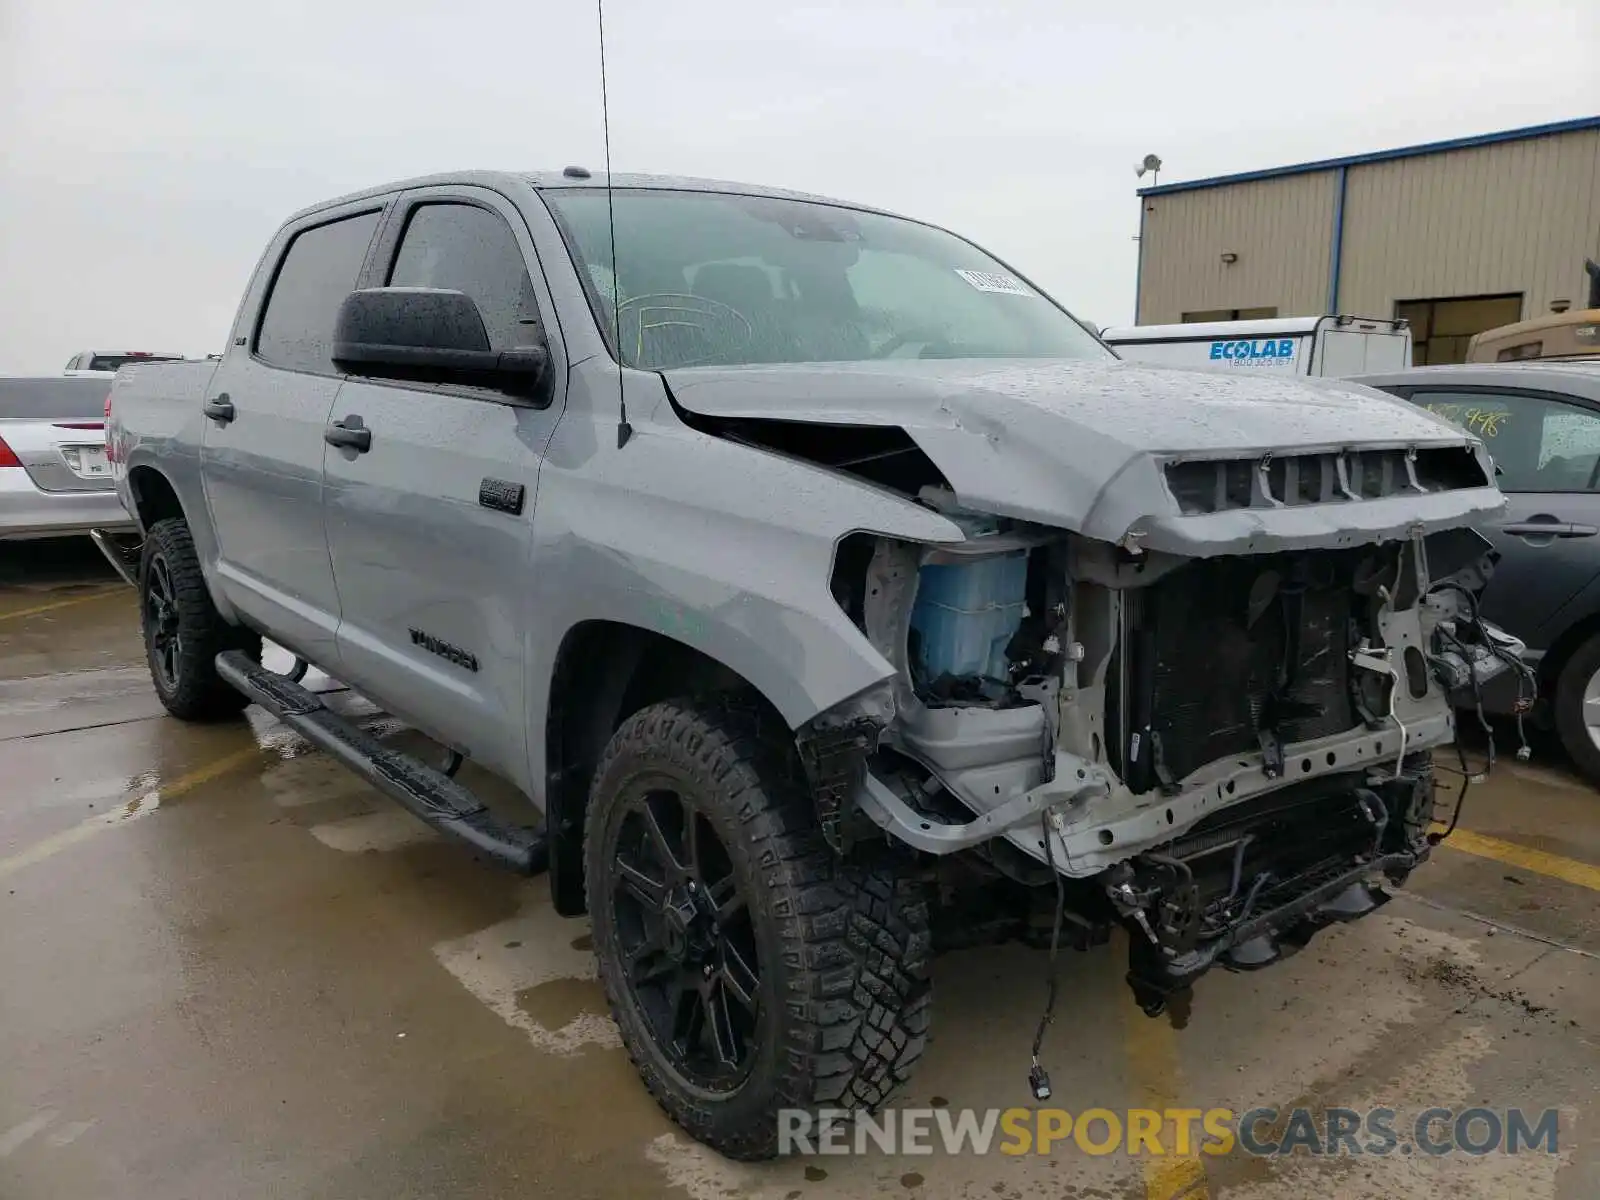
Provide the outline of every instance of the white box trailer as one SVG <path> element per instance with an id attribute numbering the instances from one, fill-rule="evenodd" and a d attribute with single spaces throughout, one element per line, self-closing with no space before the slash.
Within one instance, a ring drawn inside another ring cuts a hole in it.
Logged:
<path id="1" fill-rule="evenodd" d="M 1106 328 L 1100 336 L 1121 357 L 1129 361 L 1196 369 L 1271 371 L 1304 376 L 1342 377 L 1370 372 L 1403 370 L 1412 366 L 1412 336 L 1407 321 L 1339 315 Z"/>

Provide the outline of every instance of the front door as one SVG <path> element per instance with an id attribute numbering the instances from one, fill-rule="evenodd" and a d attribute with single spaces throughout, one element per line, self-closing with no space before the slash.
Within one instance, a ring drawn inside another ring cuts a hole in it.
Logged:
<path id="1" fill-rule="evenodd" d="M 1539 650 L 1548 648 L 1551 621 L 1561 607 L 1600 574 L 1600 410 L 1583 398 L 1532 390 L 1453 387 L 1412 389 L 1410 400 L 1465 427 L 1483 438 L 1499 470 L 1498 484 L 1509 500 L 1507 513 L 1481 528 L 1501 554 L 1501 565 L 1482 596 L 1482 616 Z"/>
<path id="2" fill-rule="evenodd" d="M 404 195 L 382 244 L 378 284 L 458 289 L 476 299 L 496 351 L 546 336 L 552 355 L 552 393 L 535 405 L 487 388 L 350 379 L 339 394 L 332 420 L 370 430 L 370 448 L 329 446 L 326 462 L 328 544 L 342 604 L 338 643 L 341 672 L 352 686 L 379 696 L 406 721 L 517 781 L 526 775 L 524 661 L 531 520 L 541 460 L 561 407 L 565 369 L 547 295 L 534 286 L 532 242 L 516 207 L 495 193 L 473 188 L 432 189 Z"/>
<path id="3" fill-rule="evenodd" d="M 339 605 L 324 529 L 322 493 L 325 427 L 342 382 L 330 359 L 338 306 L 357 283 L 381 219 L 381 203 L 284 231 L 269 252 L 259 293 L 247 298 L 234 339 L 206 392 L 202 452 L 202 480 L 218 547 L 217 584 L 230 602 L 297 652 L 326 667 L 334 661 Z"/>

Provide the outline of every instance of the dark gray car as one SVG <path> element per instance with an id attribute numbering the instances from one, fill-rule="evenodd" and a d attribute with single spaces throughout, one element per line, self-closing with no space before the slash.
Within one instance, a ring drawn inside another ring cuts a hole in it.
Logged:
<path id="1" fill-rule="evenodd" d="M 1498 483 L 1510 502 L 1504 515 L 1482 528 L 1502 557 L 1481 600 L 1483 617 L 1528 643 L 1528 659 L 1538 664 L 1539 690 L 1536 712 L 1553 725 L 1578 766 L 1591 781 L 1600 782 L 1600 523 L 1600 363 L 1532 362 L 1431 367 L 1355 379 L 1394 394 L 1458 423 L 1484 439 L 1498 467 Z M 1518 698 L 1518 676 L 1509 671 L 1483 692 L 1485 708 L 1500 715 L 1514 712 Z"/>

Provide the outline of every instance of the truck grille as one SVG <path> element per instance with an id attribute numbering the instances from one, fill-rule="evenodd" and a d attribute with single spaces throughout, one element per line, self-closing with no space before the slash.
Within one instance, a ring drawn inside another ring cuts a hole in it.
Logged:
<path id="1" fill-rule="evenodd" d="M 1252 508 L 1267 509 L 1290 506 L 1370 500 L 1395 495 L 1428 493 L 1487 486 L 1489 481 L 1473 448 L 1462 446 L 1408 450 L 1403 448 L 1234 459 L 1213 459 L 1170 462 L 1165 468 L 1165 481 L 1185 516 Z"/>

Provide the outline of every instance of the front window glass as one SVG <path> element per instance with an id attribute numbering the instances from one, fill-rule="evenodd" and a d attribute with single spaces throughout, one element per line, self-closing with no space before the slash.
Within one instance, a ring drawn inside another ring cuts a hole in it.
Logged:
<path id="1" fill-rule="evenodd" d="M 558 215 L 603 327 L 619 329 L 624 363 L 651 370 L 687 366 L 947 358 L 1111 358 L 1110 354 L 1073 318 L 982 251 L 951 234 L 907 220 L 805 201 L 718 193 L 618 189 L 613 193 L 617 253 L 613 264 L 607 196 L 603 188 L 550 189 L 542 193 Z"/>
<path id="2" fill-rule="evenodd" d="M 1417 390 L 1411 401 L 1481 436 L 1499 471 L 1498 485 L 1506 492 L 1572 492 L 1600 490 L 1600 412 L 1552 397 L 1489 391 Z"/>
<path id="3" fill-rule="evenodd" d="M 510 226 L 501 217 L 485 209 L 461 203 L 433 203 L 420 206 L 410 218 L 388 281 L 390 287 L 426 287 L 463 291 L 477 303 L 493 350 L 529 344 L 529 333 L 538 325 L 538 307 L 521 249 Z"/>

